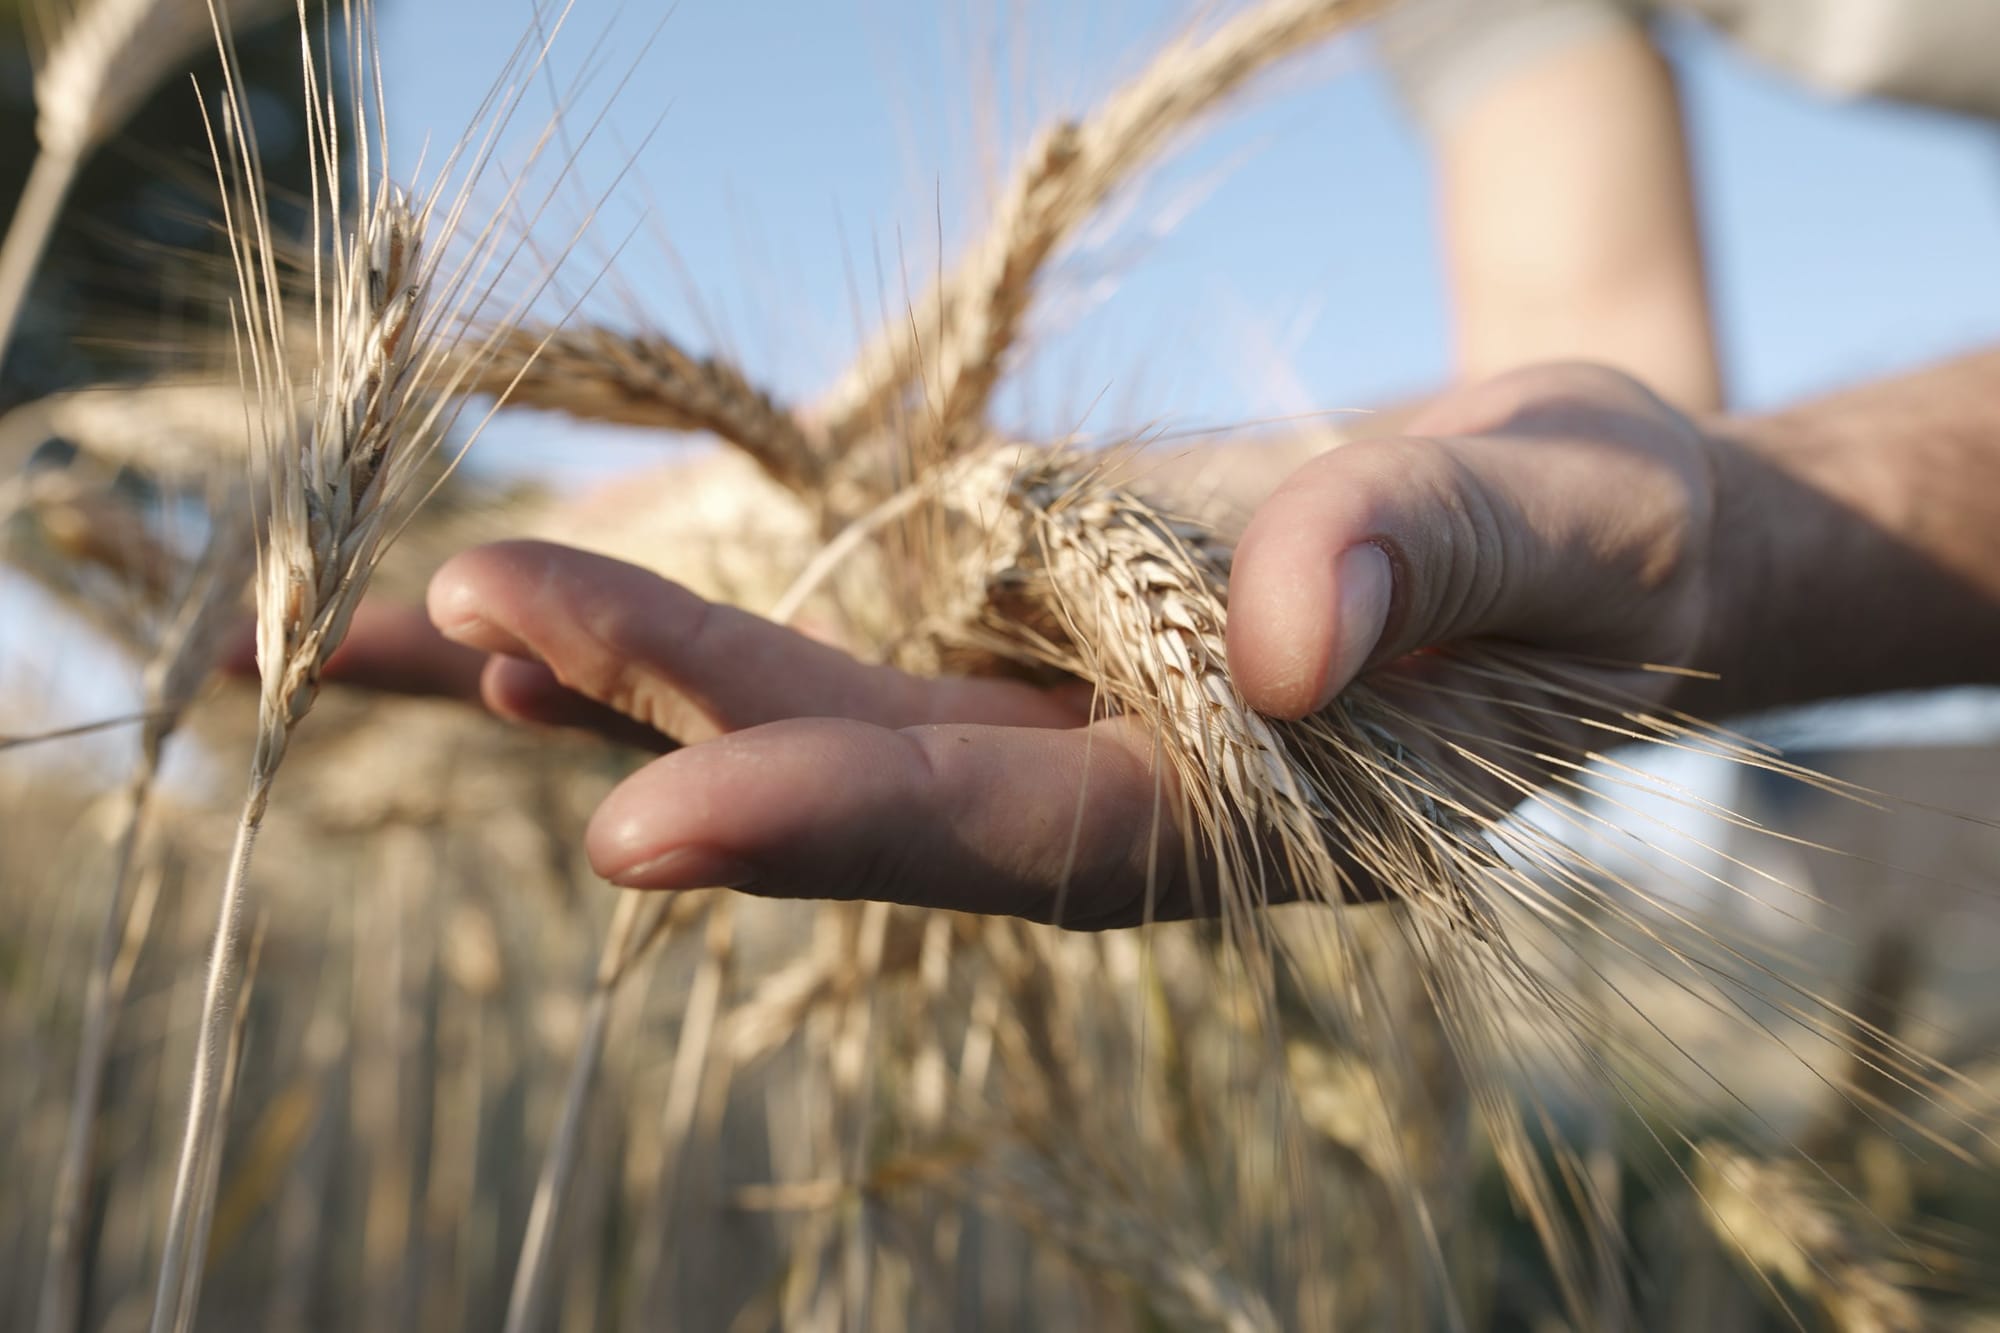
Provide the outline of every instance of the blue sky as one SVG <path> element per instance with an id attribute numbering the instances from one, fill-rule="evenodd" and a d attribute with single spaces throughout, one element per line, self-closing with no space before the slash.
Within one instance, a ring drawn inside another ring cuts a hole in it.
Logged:
<path id="1" fill-rule="evenodd" d="M 657 325 L 697 343 L 719 345 L 785 393 L 807 396 L 837 373 L 863 325 L 891 307 L 966 235 L 1001 164 L 1047 116 L 1085 107 L 1199 7 L 1120 0 L 1086 7 L 1043 0 L 681 1 L 672 8 L 579 0 L 557 49 L 557 82 L 568 88 L 586 64 L 585 105 L 633 72 L 580 168 L 593 197 L 635 162 L 594 231 L 606 245 L 629 236 L 613 268 L 625 299 Z M 1436 383 L 1448 373 L 1445 297 L 1437 267 L 1425 154 L 1363 42 L 1346 42 L 1307 60 L 1193 141 L 1129 200 L 1120 222 L 1073 253 L 1039 311 L 1041 337 L 1004 404 L 1014 420 L 1038 430 L 1203 424 L 1374 403 Z M 1686 88 L 1727 369 L 1741 404 L 1763 406 L 2000 338 L 2000 132 L 1981 122 L 1902 107 L 1836 103 L 1794 86 L 1689 24 L 1668 34 Z M 384 5 L 383 34 L 395 132 L 407 143 L 452 136 L 525 25 L 526 0 L 402 0 Z M 500 431 L 490 453 L 529 463 L 579 457 L 556 424 L 533 420 Z M 523 110 L 524 127 L 549 105 L 546 95 Z"/>

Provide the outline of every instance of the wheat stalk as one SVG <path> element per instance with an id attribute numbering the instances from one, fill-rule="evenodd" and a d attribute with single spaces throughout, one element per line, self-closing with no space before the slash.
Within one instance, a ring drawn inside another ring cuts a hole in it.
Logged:
<path id="1" fill-rule="evenodd" d="M 594 1083 L 600 1067 L 614 1005 L 625 984 L 648 955 L 665 940 L 677 925 L 707 907 L 701 895 L 660 895 L 628 890 L 620 892 L 600 955 L 556 1125 L 537 1182 L 507 1308 L 504 1333 L 523 1333 L 535 1326 L 547 1301 L 561 1207 L 577 1167 Z"/>
<path id="2" fill-rule="evenodd" d="M 725 893 L 707 906 L 702 955 L 676 1035 L 671 1072 L 658 1114 L 660 1132 L 655 1173 L 650 1182 L 644 1208 L 634 1228 L 634 1253 L 659 1256 L 668 1252 L 672 1210 L 698 1115 L 726 1087 L 731 1066 L 713 1050 L 718 1021 L 726 1002 L 724 993 L 734 959 L 734 910 Z M 645 1311 L 655 1308 L 663 1293 L 658 1265 L 633 1282 L 623 1311 L 629 1324 L 639 1326 Z"/>
<path id="3" fill-rule="evenodd" d="M 264 495 L 256 573 L 259 724 L 209 959 L 188 1115 L 175 1181 L 153 1315 L 153 1333 L 181 1329 L 192 1316 L 206 1242 L 202 1191 L 219 1163 L 222 1058 L 234 1015 L 250 859 L 289 740 L 317 698 L 320 672 L 342 638 L 398 516 L 398 503 L 419 489 L 420 469 L 454 421 L 460 386 L 472 365 L 459 350 L 471 312 L 496 281 L 497 229 L 490 223 L 473 239 L 470 255 L 446 262 L 439 252 L 464 215 L 470 190 L 491 153 L 493 133 L 518 104 L 520 84 L 487 102 L 495 126 L 466 136 L 477 149 L 454 198 L 443 193 L 461 156 L 455 149 L 428 196 L 414 198 L 389 181 L 380 89 L 373 81 L 375 43 L 372 0 L 343 0 L 344 32 L 354 87 L 346 108 L 312 52 L 310 22 L 299 0 L 306 119 L 314 169 L 313 226 L 326 248 L 312 255 L 312 360 L 301 367 L 258 153 L 227 22 L 216 15 L 227 95 L 219 131 L 211 120 L 211 147 L 225 195 L 225 222 L 236 273 L 237 346 L 256 433 Z M 347 202 L 341 143 L 349 136 L 359 147 L 354 202 Z"/>
<path id="4" fill-rule="evenodd" d="M 1059 246 L 1119 187 L 1143 169 L 1179 131 L 1277 62 L 1364 20 L 1383 7 L 1380 0 L 1266 0 L 1203 36 L 1188 34 L 1162 51 L 1142 72 L 1083 119 L 1056 124 L 1040 136 L 997 206 L 990 224 L 948 276 L 864 350 L 821 407 L 830 439 L 845 447 L 903 416 L 900 406 L 914 380 L 925 380 L 926 414 L 917 421 L 953 451 L 976 441 L 989 397 L 1017 338 L 1039 275 Z"/>
<path id="5" fill-rule="evenodd" d="M 86 980 L 82 1029 L 65 1140 L 58 1164 L 37 1326 L 41 1333 L 68 1333 L 80 1320 L 82 1260 L 79 1248 L 89 1193 L 92 1142 L 101 1101 L 111 1033 L 124 994 L 117 975 L 128 936 L 135 848 L 146 817 L 164 749 L 200 684 L 214 666 L 226 635 L 233 630 L 253 558 L 247 510 L 226 504 L 212 513 L 206 550 L 188 578 L 177 612 L 165 627 L 142 677 L 143 721 L 139 755 L 121 798 L 117 832 L 113 835 L 110 888 Z"/>

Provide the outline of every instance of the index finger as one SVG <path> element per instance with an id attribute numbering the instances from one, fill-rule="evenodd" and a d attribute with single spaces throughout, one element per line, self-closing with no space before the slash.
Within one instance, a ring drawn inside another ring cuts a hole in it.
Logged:
<path id="1" fill-rule="evenodd" d="M 455 556 L 433 579 L 429 604 L 432 617 L 449 637 L 474 649 L 542 662 L 565 687 L 685 743 L 773 721 L 810 716 L 854 718 L 890 728 L 957 720 L 1034 727 L 1071 726 L 1082 720 L 1072 705 L 1019 682 L 978 679 L 924 679 L 881 665 L 862 662 L 833 647 L 729 605 L 712 603 L 635 565 L 547 543 L 513 540 Z"/>

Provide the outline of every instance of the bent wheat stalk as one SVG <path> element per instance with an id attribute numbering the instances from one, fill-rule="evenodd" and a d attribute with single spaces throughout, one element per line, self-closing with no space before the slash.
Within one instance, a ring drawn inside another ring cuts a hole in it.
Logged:
<path id="1" fill-rule="evenodd" d="M 320 670 L 345 632 L 385 525 L 391 488 L 407 483 L 414 451 L 407 418 L 414 322 L 425 293 L 416 273 L 423 243 L 416 218 L 398 191 L 378 194 L 362 241 L 335 266 L 344 308 L 332 322 L 330 351 L 309 439 L 269 441 L 271 506 L 257 560 L 257 660 L 262 679 L 257 737 L 248 787 L 229 864 L 205 989 L 190 1111 L 175 1182 L 153 1333 L 167 1333 L 191 1315 L 205 1238 L 191 1233 L 199 1217 L 196 1189 L 215 1171 L 222 1058 L 232 1018 L 246 903 L 245 882 L 255 841 L 289 737 L 315 701 Z"/>

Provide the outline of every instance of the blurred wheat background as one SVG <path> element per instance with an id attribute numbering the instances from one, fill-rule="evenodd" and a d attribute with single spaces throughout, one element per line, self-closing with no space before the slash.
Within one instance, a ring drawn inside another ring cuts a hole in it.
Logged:
<path id="1" fill-rule="evenodd" d="M 230 1329 L 1961 1329 L 2000 1328 L 2000 757 L 1976 744 L 1980 701 L 1938 704 L 1950 744 L 1912 744 L 1916 712 L 1877 714 L 1900 743 L 1856 748 L 1851 719 L 1795 728 L 1784 763 L 1708 733 L 1647 735 L 1748 764 L 1667 752 L 1656 778 L 1611 766 L 1574 805 L 1487 830 L 1504 899 L 1480 920 L 1547 948 L 1507 986 L 1466 968 L 1419 904 L 1277 908 L 1264 968 L 1227 921 L 1088 935 L 890 907 L 615 895 L 582 862 L 583 822 L 636 758 L 602 742 L 522 730 L 451 704 L 328 688 L 296 730 L 251 874 L 246 977 L 232 1034 L 199 1300 L 167 1325 Z M 220 106 L 208 18 L 152 94 L 83 158 L 0 381 L 0 924 L 0 1326 L 143 1329 L 154 1310 L 217 900 L 258 722 L 257 685 L 212 677 L 217 626 L 249 613 L 224 540 L 251 449 L 222 306 L 234 284 L 190 71 Z M 864 348 L 1005 219 L 1039 131 L 1128 87 L 1169 38 L 1247 13 L 1341 9 L 1282 1 L 1209 10 L 1001 6 L 953 24 L 903 10 L 794 6 L 774 28 L 700 4 L 668 17 L 572 13 L 478 197 L 492 204 L 557 106 L 556 183 L 532 234 L 562 261 L 517 331 L 529 349 L 470 386 L 518 396 L 382 560 L 373 588 L 412 601 L 443 557 L 480 540 L 531 533 L 623 556 L 709 595 L 767 611 L 877 479 L 818 474 L 821 418 L 788 405 L 868 377 Z M 960 436 L 1163 443 L 1178 502 L 1224 534 L 1240 515 L 1234 459 L 1306 457 L 1353 424 L 1321 413 L 1441 377 L 1436 279 L 1409 247 L 1422 187 L 1358 40 L 1325 27 L 1249 79 L 1155 171 L 1118 179 L 1062 230 L 1019 328 L 982 307 L 1000 350 L 927 417 L 903 402 L 849 416 L 910 453 L 971 451 Z M 398 171 L 451 141 L 518 40 L 545 41 L 552 14 L 401 0 L 380 15 L 389 136 Z M 238 5 L 240 68 L 275 233 L 299 235 L 312 192 L 293 17 Z M 31 63 L 88 4 L 8 8 L 0 187 L 25 179 L 35 143 Z M 1968 280 L 1914 332 L 1883 305 L 1884 364 L 2000 327 L 2000 294 Z M 821 609 L 893 655 L 888 543 L 832 579 Z M 1851 368 L 1853 344 L 1787 362 L 1754 309 L 1743 320 L 1753 400 Z M 21 744 L 71 724 L 138 712 L 147 724 Z M 1243 222 L 1279 187 L 1295 204 L 1261 231 Z M 1218 235 L 1283 262 L 1228 268 Z M 1691 46 L 1695 81 L 1742 79 Z M 1934 187 L 1958 188 L 1939 127 Z M 592 489 L 621 467 L 646 481 Z"/>

